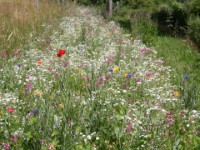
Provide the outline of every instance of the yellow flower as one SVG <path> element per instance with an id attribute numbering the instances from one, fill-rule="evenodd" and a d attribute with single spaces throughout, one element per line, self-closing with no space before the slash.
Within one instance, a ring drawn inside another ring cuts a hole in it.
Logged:
<path id="1" fill-rule="evenodd" d="M 42 95 L 44 93 L 40 92 L 42 91 L 36 90 L 32 93 L 35 95 Z"/>
<path id="2" fill-rule="evenodd" d="M 64 105 L 63 104 L 59 104 L 60 108 L 63 109 L 64 107 Z"/>
<path id="3" fill-rule="evenodd" d="M 178 97 L 180 96 L 180 92 L 179 91 L 175 91 L 174 94 L 177 98 Z"/>
<path id="4" fill-rule="evenodd" d="M 115 72 L 118 72 L 119 70 L 119 68 L 113 68 L 114 73 Z"/>
<path id="5" fill-rule="evenodd" d="M 131 40 L 134 40 L 134 37 L 131 37 Z"/>

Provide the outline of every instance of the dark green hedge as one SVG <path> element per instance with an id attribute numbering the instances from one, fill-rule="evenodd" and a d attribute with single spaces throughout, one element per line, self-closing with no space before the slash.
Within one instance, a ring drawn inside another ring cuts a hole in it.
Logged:
<path id="1" fill-rule="evenodd" d="M 190 17 L 190 18 L 188 22 L 188 34 L 190 38 L 193 42 L 197 44 L 198 47 L 200 47 L 200 17 Z"/>

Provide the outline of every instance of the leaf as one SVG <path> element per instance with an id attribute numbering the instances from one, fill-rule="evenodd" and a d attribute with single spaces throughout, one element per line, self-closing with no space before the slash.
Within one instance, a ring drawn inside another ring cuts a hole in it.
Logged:
<path id="1" fill-rule="evenodd" d="M 58 145 L 59 141 L 58 142 L 55 138 L 52 143 L 55 147 L 56 146 Z"/>
<path id="2" fill-rule="evenodd" d="M 55 129 L 51 135 L 52 137 L 58 134 L 58 133 Z"/>
<path id="3" fill-rule="evenodd" d="M 173 146 L 173 150 L 177 150 L 178 149 L 178 145 L 179 145 L 181 139 L 179 138 L 180 139 L 176 140 L 175 144 Z"/>

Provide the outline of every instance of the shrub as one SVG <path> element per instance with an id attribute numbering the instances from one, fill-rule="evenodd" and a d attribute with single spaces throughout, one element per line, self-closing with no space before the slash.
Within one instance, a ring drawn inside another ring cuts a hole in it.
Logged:
<path id="1" fill-rule="evenodd" d="M 188 3 L 189 12 L 190 14 L 195 15 L 199 15 L 200 17 L 200 1 L 198 0 L 190 0 L 189 5 Z"/>
<path id="2" fill-rule="evenodd" d="M 131 21 L 132 35 L 134 36 L 138 36 L 139 34 L 139 38 L 143 40 L 143 42 L 149 46 L 151 46 L 154 42 L 155 36 L 157 33 L 157 27 L 156 23 L 154 23 L 151 19 L 151 15 L 149 11 L 148 10 L 144 10 L 138 9 L 140 10 L 135 10 L 132 15 Z"/>
<path id="3" fill-rule="evenodd" d="M 85 5 L 94 5 L 98 4 L 98 5 L 106 2 L 106 0 L 77 0 L 78 3 Z"/>
<path id="4" fill-rule="evenodd" d="M 167 4 L 160 4 L 156 10 L 154 11 L 152 15 L 153 19 L 156 19 L 157 20 L 159 24 L 165 24 L 167 20 L 171 15 L 172 11 L 170 6 Z"/>
<path id="5" fill-rule="evenodd" d="M 151 8 L 153 4 L 152 0 L 123 0 L 125 1 L 121 1 L 122 5 L 126 6 L 130 6 L 132 9 L 147 8 Z"/>
<path id="6" fill-rule="evenodd" d="M 186 25 L 187 23 L 186 24 L 187 20 L 187 14 L 184 3 L 175 2 L 174 1 L 171 5 L 173 11 L 172 12 L 172 13 L 174 24 L 177 23 L 178 26 L 182 26 L 182 27 Z"/>
<path id="7" fill-rule="evenodd" d="M 196 16 L 197 17 L 190 17 L 188 21 L 188 35 L 193 42 L 197 44 L 198 47 L 200 47 L 200 17 Z"/>
<path id="8" fill-rule="evenodd" d="M 157 21 L 159 28 L 162 32 L 164 31 L 173 34 L 177 35 L 182 35 L 185 31 L 185 30 L 187 23 L 188 14 L 186 9 L 186 5 L 184 3 L 180 2 L 177 2 L 175 1 L 168 4 L 166 3 L 158 5 L 158 7 L 154 12 L 152 15 L 152 18 Z"/>

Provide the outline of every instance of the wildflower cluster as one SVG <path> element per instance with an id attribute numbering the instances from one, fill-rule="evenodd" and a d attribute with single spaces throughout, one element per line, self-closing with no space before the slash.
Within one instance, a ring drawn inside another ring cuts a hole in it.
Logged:
<path id="1" fill-rule="evenodd" d="M 106 23 L 101 16 L 96 15 L 95 10 L 82 7 L 78 7 L 63 18 L 58 30 L 53 33 L 49 47 L 45 50 L 37 50 L 34 43 L 29 50 L 24 51 L 24 55 L 17 56 L 10 59 L 3 69 L 1 69 L 0 81 L 1 85 L 0 90 L 0 133 L 0 148 L 5 149 L 54 149 L 58 148 L 65 149 L 108 149 L 158 149 L 172 147 L 179 147 L 187 149 L 191 147 L 197 147 L 199 140 L 199 133 L 198 122 L 200 118 L 199 111 L 195 110 L 184 110 L 176 109 L 180 101 L 181 93 L 176 86 L 172 85 L 170 81 L 173 68 L 164 66 L 161 60 L 157 59 L 155 49 L 146 47 L 140 40 L 132 41 L 130 35 L 126 34 L 122 34 L 122 29 L 113 21 Z M 188 79 L 189 75 L 183 78 Z"/>

